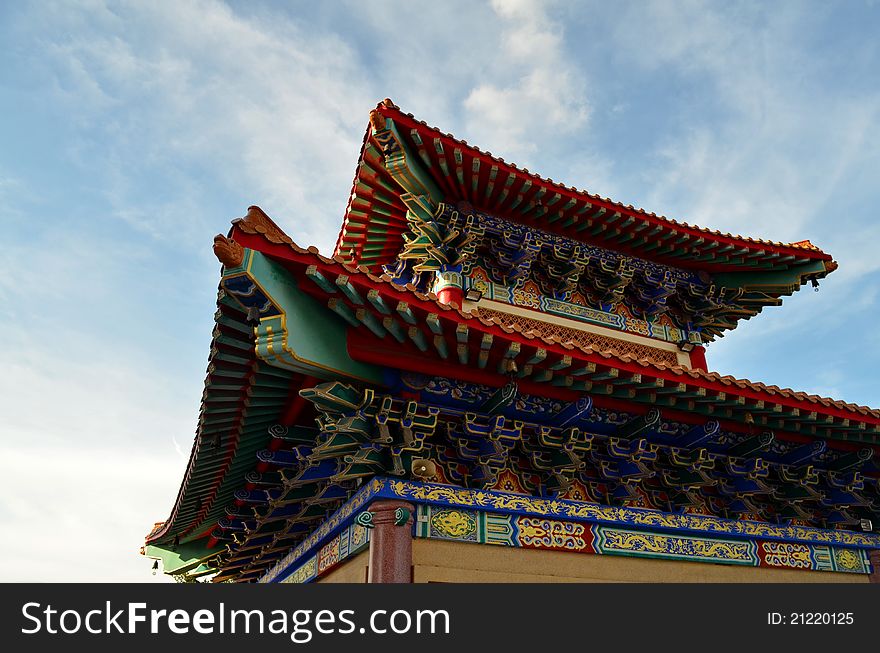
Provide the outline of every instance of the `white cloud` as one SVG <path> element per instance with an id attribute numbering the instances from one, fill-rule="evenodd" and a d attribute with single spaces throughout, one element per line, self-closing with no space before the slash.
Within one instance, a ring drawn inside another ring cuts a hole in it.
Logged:
<path id="1" fill-rule="evenodd" d="M 543 141 L 560 139 L 563 135 L 582 130 L 587 122 L 590 110 L 586 94 L 586 82 L 582 73 L 566 53 L 562 25 L 549 17 L 542 2 L 527 0 L 508 1 L 495 0 L 491 6 L 502 21 L 501 45 L 495 59 L 504 65 L 484 76 L 484 81 L 471 90 L 464 102 L 468 132 L 481 142 L 489 144 L 496 153 L 519 158 L 519 162 L 527 162 Z"/>
<path id="2" fill-rule="evenodd" d="M 145 198 L 136 194 L 144 173 L 201 165 L 208 170 L 209 179 L 246 198 L 245 202 L 260 203 L 303 244 L 315 243 L 328 252 L 334 240 L 327 221 L 340 221 L 369 108 L 376 100 L 360 76 L 355 55 L 338 35 L 312 31 L 279 14 L 244 18 L 221 3 L 195 1 L 155 5 L 137 3 L 98 10 L 63 6 L 49 22 L 53 68 L 60 96 L 83 126 L 91 128 L 80 155 L 87 165 L 98 165 L 108 184 L 107 193 L 119 216 L 154 236 L 166 231 L 170 199 L 197 197 L 208 189 L 166 188 L 173 196 Z M 246 204 L 230 215 L 210 217 L 221 229 L 225 221 L 243 213 Z M 57 28 L 72 24 L 81 27 L 70 34 Z M 97 151 L 99 161 L 89 159 Z"/>
<path id="3" fill-rule="evenodd" d="M 180 469 L 169 474 L 169 459 L 110 442 L 100 447 L 66 446 L 61 456 L 58 445 L 37 441 L 17 442 L 15 448 L 6 447 L 0 462 L 2 489 L 0 493 L 0 514 L 4 535 L 0 544 L 0 578 L 3 582 L 48 581 L 75 582 L 145 582 L 153 580 L 150 574 L 151 562 L 138 554 L 138 548 L 150 526 L 148 514 L 162 520 L 167 513 L 170 499 L 167 491 L 156 492 L 157 486 L 176 489 Z"/>

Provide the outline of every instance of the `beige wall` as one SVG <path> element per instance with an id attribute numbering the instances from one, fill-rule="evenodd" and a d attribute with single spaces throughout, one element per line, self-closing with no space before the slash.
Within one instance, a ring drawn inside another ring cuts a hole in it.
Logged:
<path id="1" fill-rule="evenodd" d="M 424 539 L 414 539 L 413 544 L 414 582 L 855 582 L 868 582 L 867 575 L 763 568 L 717 564 L 540 550 Z"/>

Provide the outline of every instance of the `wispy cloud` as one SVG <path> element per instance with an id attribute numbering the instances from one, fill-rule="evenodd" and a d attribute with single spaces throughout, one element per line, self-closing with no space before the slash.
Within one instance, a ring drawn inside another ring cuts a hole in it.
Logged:
<path id="1" fill-rule="evenodd" d="M 500 49 L 497 60 L 504 62 L 503 68 L 490 69 L 481 83 L 471 90 L 463 104 L 467 108 L 467 129 L 483 142 L 489 143 L 500 152 L 529 161 L 543 141 L 559 139 L 584 128 L 590 112 L 584 75 L 568 56 L 562 24 L 549 16 L 544 3 L 533 0 L 493 0 L 491 6 L 500 19 L 502 26 Z"/>
<path id="2" fill-rule="evenodd" d="M 358 74 L 357 57 L 339 35 L 312 31 L 283 14 L 241 17 L 224 4 L 212 2 L 184 2 L 172 4 L 130 4 L 88 8 L 62 5 L 44 28 L 57 96 L 83 125 L 79 158 L 107 181 L 106 193 L 118 216 L 155 237 L 184 222 L 168 204 L 182 199 L 181 213 L 195 208 L 185 203 L 211 191 L 192 187 L 198 177 L 191 170 L 202 168 L 207 182 L 262 204 L 304 242 L 314 242 L 329 250 L 332 241 L 326 221 L 340 216 L 345 205 L 344 192 L 352 176 L 352 152 L 357 152 L 367 108 L 375 101 Z M 167 194 L 163 197 L 146 197 L 142 186 L 145 176 L 159 178 Z M 173 172 L 186 170 L 188 184 L 181 184 Z M 234 215 L 209 216 L 213 225 Z M 70 32 L 60 29 L 72 23 L 80 28 Z M 206 220 L 206 216 L 190 212 L 188 218 Z"/>
<path id="3" fill-rule="evenodd" d="M 844 177 L 852 173 L 876 142 L 880 98 L 875 84 L 829 92 L 827 84 L 835 66 L 847 66 L 852 55 L 815 39 L 816 31 L 828 18 L 829 9 L 806 12 L 791 4 L 782 4 L 772 13 L 757 5 L 653 2 L 639 8 L 642 20 L 620 20 L 615 37 L 626 42 L 650 43 L 650 47 L 627 49 L 624 55 L 647 70 L 658 72 L 696 98 L 690 107 L 682 103 L 677 128 L 667 135 L 657 153 L 656 163 L 648 172 L 656 181 L 649 199 L 652 206 L 714 228 L 785 241 L 802 239 L 805 232 L 822 234 L 832 231 L 822 224 Z M 810 56 L 813 48 L 827 63 L 822 67 Z"/>
<path id="4" fill-rule="evenodd" d="M 434 119 L 464 124 L 460 133 L 492 146 L 498 153 L 528 164 L 540 144 L 559 143 L 585 127 L 590 111 L 584 76 L 570 60 L 562 24 L 551 17 L 543 2 L 494 2 L 491 7 L 394 5 L 381 12 L 382 5 L 352 6 L 351 11 L 380 34 L 389 35 L 389 47 L 374 53 L 356 50 L 343 36 L 328 29 L 315 29 L 283 12 L 265 9 L 245 16 L 220 3 L 196 1 L 156 5 L 133 4 L 80 7 L 61 5 L 40 29 L 48 58 L 43 62 L 59 100 L 81 128 L 71 155 L 81 166 L 98 175 L 116 217 L 155 238 L 171 232 L 193 244 L 216 219 L 196 203 L 215 186 L 245 205 L 258 201 L 300 240 L 330 251 L 346 199 L 338 190 L 349 185 L 369 106 L 387 94 Z M 462 21 L 462 14 L 473 13 L 483 20 L 465 21 L 467 48 L 451 47 L 450 32 L 439 28 Z M 161 195 L 143 193 L 144 179 L 160 184 Z M 190 173 L 194 168 L 205 171 L 201 178 Z M 382 65 L 368 65 L 375 56 Z"/>

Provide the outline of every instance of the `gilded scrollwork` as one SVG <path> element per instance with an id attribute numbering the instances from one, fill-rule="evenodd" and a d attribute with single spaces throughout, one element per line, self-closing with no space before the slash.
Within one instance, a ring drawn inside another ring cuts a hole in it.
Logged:
<path id="1" fill-rule="evenodd" d="M 684 558 L 706 561 L 758 565 L 758 560 L 753 543 L 748 541 L 738 541 L 707 539 L 688 536 L 639 532 L 633 531 L 598 528 L 596 549 L 604 553 L 622 553 L 638 555 Z"/>
<path id="2" fill-rule="evenodd" d="M 782 540 L 824 543 L 880 548 L 880 537 L 872 534 L 840 530 L 831 530 L 797 526 L 783 526 L 767 523 L 690 514 L 668 513 L 647 509 L 606 506 L 598 504 L 453 487 L 385 479 L 387 491 L 397 498 L 464 507 L 481 508 L 515 513 L 562 517 L 577 520 L 673 530 L 682 530 L 733 535 L 745 538 Z"/>

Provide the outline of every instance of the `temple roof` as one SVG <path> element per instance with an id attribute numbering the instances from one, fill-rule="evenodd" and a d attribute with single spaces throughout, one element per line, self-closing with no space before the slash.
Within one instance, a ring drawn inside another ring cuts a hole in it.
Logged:
<path id="1" fill-rule="evenodd" d="M 548 179 L 494 156 L 408 114 L 386 99 L 371 113 L 347 209 L 334 252 L 349 261 L 372 268 L 389 261 L 401 249 L 403 233 L 407 230 L 406 207 L 400 197 L 401 191 L 384 165 L 383 145 L 374 136 L 375 128 L 392 124 L 404 148 L 418 156 L 417 164 L 427 173 L 448 201 L 456 200 L 496 216 L 647 259 L 714 272 L 735 272 L 785 269 L 817 261 L 826 262 L 822 276 L 836 267 L 831 256 L 807 240 L 784 243 L 725 233 L 662 216 Z"/>
<path id="2" fill-rule="evenodd" d="M 696 227 L 544 179 L 414 119 L 387 100 L 372 111 L 342 229 L 332 258 L 298 245 L 256 206 L 213 243 L 223 267 L 206 379 L 192 453 L 171 515 L 147 535 L 144 554 L 162 559 L 166 572 L 195 576 L 219 570 L 216 580 L 254 581 L 306 539 L 358 490 L 363 480 L 382 474 L 406 477 L 415 456 L 432 456 L 447 467 L 449 483 L 487 488 L 501 458 L 519 461 L 533 488 L 556 497 L 578 473 L 596 501 L 628 502 L 637 483 L 678 511 L 700 504 L 706 513 L 847 527 L 878 515 L 880 499 L 880 410 L 708 371 L 699 345 L 837 268 L 832 258 L 808 241 L 776 243 Z M 442 274 L 458 274 L 459 302 L 426 291 Z M 514 295 L 530 283 L 536 303 L 516 304 Z"/>

